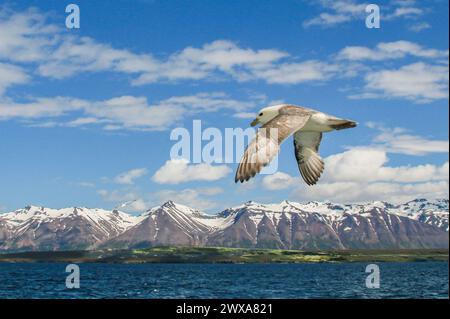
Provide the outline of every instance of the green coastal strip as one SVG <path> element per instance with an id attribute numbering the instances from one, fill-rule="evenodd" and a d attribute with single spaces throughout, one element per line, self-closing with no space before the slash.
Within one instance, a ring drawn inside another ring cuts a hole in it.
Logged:
<path id="1" fill-rule="evenodd" d="M 303 251 L 259 249 L 220 248 L 212 247 L 201 248 L 187 247 L 154 247 L 145 249 L 117 250 L 73 251 L 47 252 L 27 252 L 0 254 L 0 262 L 53 262 L 76 263 L 167 263 L 294 263 L 355 262 L 410 262 L 449 261 L 449 249 L 395 250 L 356 250 L 334 251 Z"/>

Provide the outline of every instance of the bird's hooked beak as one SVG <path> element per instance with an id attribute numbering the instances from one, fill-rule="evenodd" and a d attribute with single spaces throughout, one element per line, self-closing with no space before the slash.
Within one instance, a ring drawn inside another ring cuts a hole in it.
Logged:
<path id="1" fill-rule="evenodd" d="M 258 123 L 259 125 L 259 121 L 257 118 L 251 122 L 250 125 L 253 127 L 257 125 Z"/>

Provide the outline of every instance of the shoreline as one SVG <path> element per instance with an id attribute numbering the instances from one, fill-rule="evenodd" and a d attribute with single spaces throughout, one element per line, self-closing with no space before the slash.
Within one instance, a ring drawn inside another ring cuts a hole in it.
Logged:
<path id="1" fill-rule="evenodd" d="M 0 263 L 99 263 L 122 264 L 150 264 L 179 263 L 228 264 L 249 264 L 312 263 L 341 263 L 364 262 L 428 262 L 432 261 L 449 262 L 449 249 L 405 249 L 399 250 L 379 249 L 375 250 L 303 251 L 268 249 L 255 249 L 212 247 L 152 247 L 154 248 L 119 250 L 66 251 L 57 251 L 0 253 Z"/>

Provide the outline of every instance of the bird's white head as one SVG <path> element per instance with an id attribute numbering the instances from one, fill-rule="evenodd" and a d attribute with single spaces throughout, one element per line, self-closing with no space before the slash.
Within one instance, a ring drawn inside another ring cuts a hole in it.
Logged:
<path id="1" fill-rule="evenodd" d="M 259 124 L 265 125 L 263 124 L 265 124 L 274 118 L 279 115 L 279 110 L 285 105 L 283 104 L 279 105 L 277 105 L 266 107 L 260 110 L 258 113 L 257 117 L 251 122 L 251 126 L 255 126 Z"/>

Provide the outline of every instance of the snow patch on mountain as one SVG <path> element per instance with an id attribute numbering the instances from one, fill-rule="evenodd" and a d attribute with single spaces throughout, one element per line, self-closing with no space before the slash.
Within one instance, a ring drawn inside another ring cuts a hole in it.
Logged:
<path id="1" fill-rule="evenodd" d="M 26 231 L 28 227 L 32 226 L 37 227 L 43 223 L 48 223 L 54 221 L 79 218 L 80 217 L 90 224 L 95 227 L 106 235 L 115 235 L 118 233 L 122 233 L 142 220 L 142 216 L 133 216 L 126 213 L 115 210 L 110 211 L 102 209 L 93 209 L 82 207 L 75 207 L 59 209 L 54 209 L 36 206 L 28 206 L 22 209 L 0 215 L 0 219 L 10 226 L 16 233 L 22 233 Z M 110 234 L 112 228 L 116 233 Z"/>

